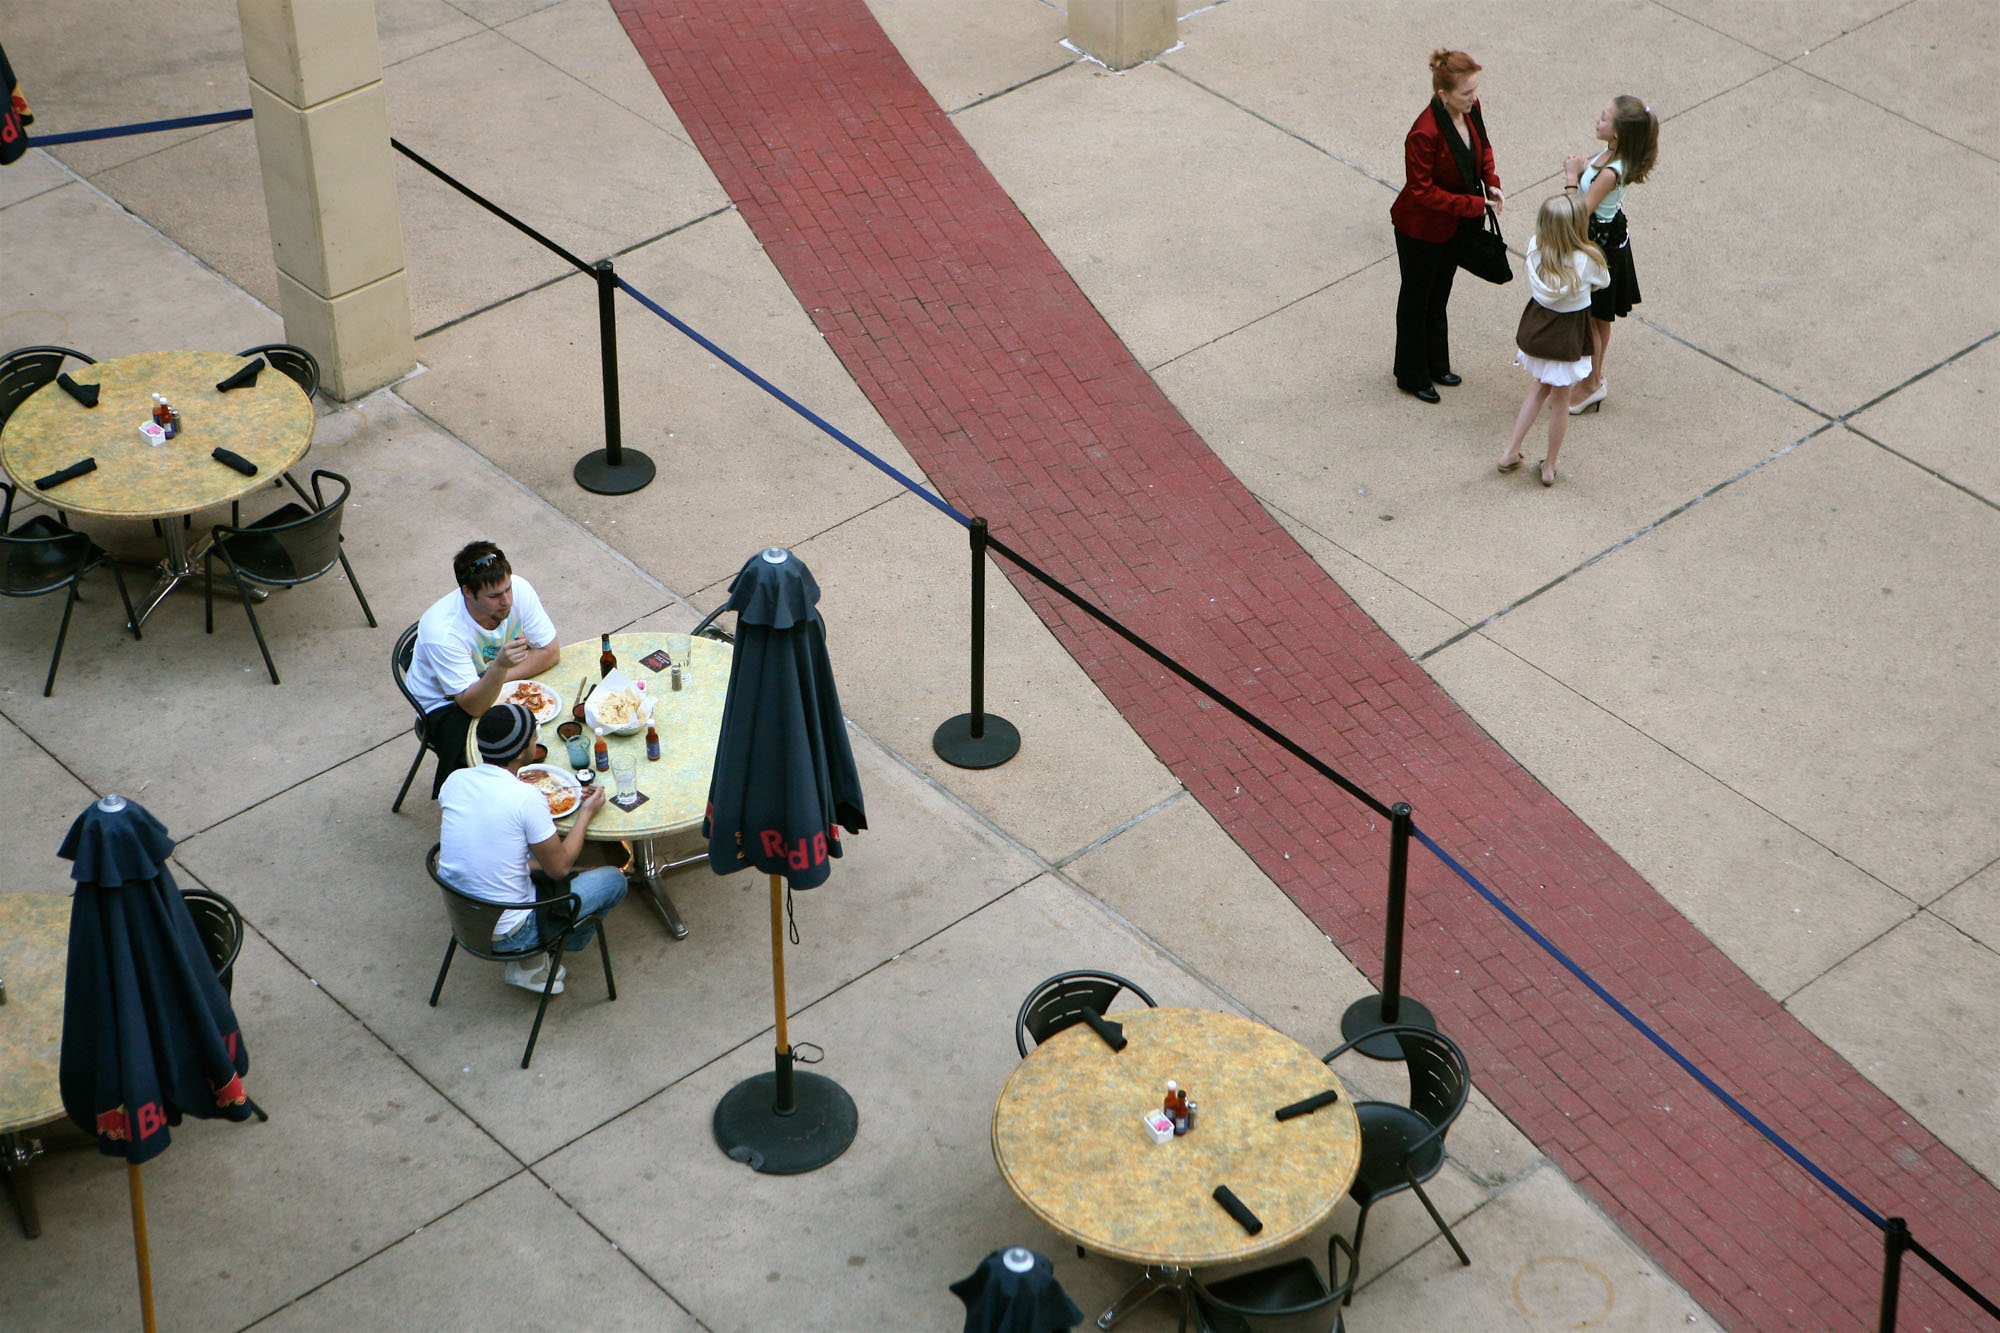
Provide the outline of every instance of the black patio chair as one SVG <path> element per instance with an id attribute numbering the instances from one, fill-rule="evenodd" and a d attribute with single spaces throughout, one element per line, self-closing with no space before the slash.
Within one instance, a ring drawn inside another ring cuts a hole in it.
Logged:
<path id="1" fill-rule="evenodd" d="M 70 531 L 44 515 L 38 515 L 9 530 L 16 489 L 11 483 L 0 482 L 0 596 L 23 598 L 35 597 L 67 589 L 67 596 L 45 684 L 44 697 L 50 697 L 83 575 L 103 565 L 110 569 L 135 639 L 142 638 L 139 625 L 118 567 L 110 561 L 108 554 L 82 533 Z"/>
<path id="2" fill-rule="evenodd" d="M 574 893 L 561 893 L 529 903 L 492 903 L 460 892 L 442 877 L 437 867 L 442 844 L 433 844 L 426 857 L 427 872 L 442 892 L 452 935 L 428 1003 L 435 1008 L 456 949 L 462 947 L 474 956 L 491 961 L 516 962 L 545 955 L 547 976 L 520 1067 L 528 1069 L 560 967 L 564 943 L 583 923 L 595 921 L 609 1003 L 617 999 L 603 913 L 577 917 L 582 902 Z M 540 942 L 526 950 L 502 950 L 494 947 L 493 930 L 503 912 L 523 908 L 538 912 Z"/>
<path id="3" fill-rule="evenodd" d="M 1056 974 L 1037 985 L 1025 999 L 1017 1015 L 1016 1032 L 1018 1053 L 1025 1058 L 1031 1049 L 1055 1033 L 1082 1020 L 1086 1007 L 1102 1015 L 1122 991 L 1129 991 L 1148 1007 L 1157 1007 L 1154 1000 L 1137 984 L 1111 973 L 1091 970 L 1074 970 Z"/>
<path id="4" fill-rule="evenodd" d="M 415 713 L 414 729 L 419 747 L 392 807 L 392 813 L 398 813 L 426 753 L 437 754 L 442 764 L 443 756 L 428 734 L 424 708 L 407 684 L 407 672 L 412 662 L 419 625 L 414 623 L 399 636 L 391 655 L 392 679 Z"/>
<path id="5" fill-rule="evenodd" d="M 182 897 L 200 937 L 206 954 L 226 994 L 233 993 L 233 966 L 240 952 L 243 938 L 243 923 L 239 912 L 228 899 L 210 890 L 182 890 Z M 270 1118 L 256 1101 L 246 1099 L 250 1110 L 263 1122 Z"/>
<path id="6" fill-rule="evenodd" d="M 1354 1104 L 1361 1132 L 1361 1163 L 1349 1193 L 1360 1207 L 1352 1248 L 1354 1268 L 1343 1303 L 1350 1303 L 1369 1209 L 1380 1199 L 1405 1190 L 1413 1190 L 1464 1267 L 1471 1261 L 1422 1186 L 1440 1172 L 1445 1160 L 1445 1136 L 1469 1098 L 1471 1084 L 1465 1058 L 1455 1043 L 1438 1031 L 1405 1025 L 1375 1029 L 1339 1046 L 1324 1058 L 1328 1064 L 1358 1043 L 1386 1033 L 1395 1035 L 1403 1051 L 1410 1085 L 1409 1106 L 1364 1100 Z"/>
<path id="7" fill-rule="evenodd" d="M 1205 1322 L 1212 1333 L 1249 1333 L 1254 1318 L 1288 1318 L 1330 1307 L 1334 1313 L 1325 1333 L 1344 1333 L 1343 1303 L 1351 1293 L 1358 1270 L 1354 1249 L 1337 1233 L 1329 1236 L 1327 1272 L 1325 1279 L 1310 1259 L 1304 1257 L 1207 1283 L 1192 1275 L 1189 1279 Z M 1341 1256 L 1346 1255 L 1346 1271 L 1342 1277 Z"/>
<path id="8" fill-rule="evenodd" d="M 56 379 L 66 359 L 74 359 L 83 365 L 95 364 L 93 358 L 72 349 L 55 346 L 32 346 L 17 349 L 0 358 L 0 426 L 27 397 Z"/>
<path id="9" fill-rule="evenodd" d="M 341 546 L 340 525 L 350 485 L 345 476 L 319 469 L 312 473 L 311 510 L 290 503 L 246 526 L 216 525 L 203 562 L 207 633 L 213 633 L 213 565 L 218 558 L 228 568 L 274 685 L 281 683 L 249 596 L 249 583 L 287 587 L 318 579 L 338 562 L 345 571 L 370 627 L 377 627 L 376 620 Z M 338 483 L 340 492 L 328 501 L 322 490 L 322 479 Z"/>
<path id="10" fill-rule="evenodd" d="M 309 401 L 316 395 L 320 381 L 320 369 L 316 358 L 305 348 L 288 344 L 268 344 L 248 348 L 237 354 L 246 360 L 261 356 L 273 368 L 296 382 Z M 303 500 L 310 504 L 311 498 L 290 473 L 286 472 L 279 478 L 273 480 L 273 485 L 288 484 Z M 240 522 L 240 508 L 232 502 L 232 524 Z"/>

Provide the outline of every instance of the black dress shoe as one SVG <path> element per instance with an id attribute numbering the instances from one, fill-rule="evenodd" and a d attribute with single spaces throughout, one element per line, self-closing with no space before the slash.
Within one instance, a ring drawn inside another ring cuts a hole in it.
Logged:
<path id="1" fill-rule="evenodd" d="M 1447 387 L 1456 387 L 1463 383 L 1462 377 L 1454 373 L 1445 373 L 1433 377 L 1435 383 Z"/>
<path id="2" fill-rule="evenodd" d="M 1427 385 L 1420 387 L 1412 387 L 1404 385 L 1398 385 L 1402 391 L 1409 394 L 1426 403 L 1435 404 L 1441 402 L 1440 396 L 1434 387 Z"/>

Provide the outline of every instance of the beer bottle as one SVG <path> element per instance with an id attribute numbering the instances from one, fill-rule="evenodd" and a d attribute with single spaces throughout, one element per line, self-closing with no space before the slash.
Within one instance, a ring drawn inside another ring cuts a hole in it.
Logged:
<path id="1" fill-rule="evenodd" d="M 610 636 L 607 632 L 601 636 L 601 643 L 602 649 L 599 661 L 600 673 L 601 678 L 609 675 L 617 666 L 617 660 L 611 646 Z"/>

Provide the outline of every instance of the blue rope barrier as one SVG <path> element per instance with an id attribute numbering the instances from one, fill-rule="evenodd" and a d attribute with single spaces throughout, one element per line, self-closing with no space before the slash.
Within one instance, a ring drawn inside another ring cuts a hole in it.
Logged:
<path id="1" fill-rule="evenodd" d="M 251 118 L 251 108 L 242 109 L 89 130 L 49 134 L 34 133 L 30 137 L 30 146 L 46 148 L 51 146 L 238 121 Z"/>
<path id="2" fill-rule="evenodd" d="M 621 278 L 616 278 L 616 285 L 641 304 L 818 428 L 960 524 L 969 527 L 971 519 L 948 502 L 923 486 L 838 429 Z"/>
<path id="3" fill-rule="evenodd" d="M 1727 1107 L 1838 1197 L 1878 1228 L 1886 1227 L 1886 1219 L 1853 1194 L 1709 1076 L 1630 1009 L 1420 829 L 1413 829 L 1413 836 L 1501 914 Z"/>

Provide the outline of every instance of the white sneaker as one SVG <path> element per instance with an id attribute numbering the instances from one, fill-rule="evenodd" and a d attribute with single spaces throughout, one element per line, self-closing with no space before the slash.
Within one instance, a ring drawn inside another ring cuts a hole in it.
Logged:
<path id="1" fill-rule="evenodd" d="M 532 969 L 525 967 L 520 962 L 508 962 L 504 979 L 508 984 L 541 994 L 547 979 L 548 957 L 544 955 L 540 964 Z M 549 991 L 553 996 L 563 993 L 566 968 L 558 965 L 555 983 Z"/>

